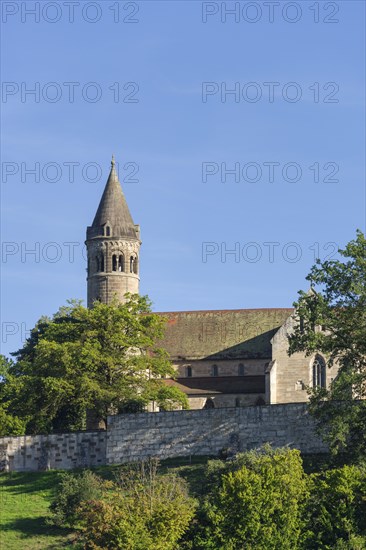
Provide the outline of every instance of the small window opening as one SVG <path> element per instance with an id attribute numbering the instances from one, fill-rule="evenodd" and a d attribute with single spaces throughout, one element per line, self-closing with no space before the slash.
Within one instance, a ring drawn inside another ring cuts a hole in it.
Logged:
<path id="1" fill-rule="evenodd" d="M 106 236 L 110 236 L 111 232 L 110 228 L 108 225 L 106 228 Z"/>
<path id="2" fill-rule="evenodd" d="M 124 270 L 124 257 L 123 255 L 119 255 L 118 262 L 118 270 L 119 272 L 123 272 Z"/>
<path id="3" fill-rule="evenodd" d="M 188 377 L 192 377 L 192 367 L 188 366 L 186 369 L 186 376 Z"/>
<path id="4" fill-rule="evenodd" d="M 218 367 L 217 365 L 213 365 L 212 368 L 212 376 L 216 377 L 217 375 L 218 377 Z"/>
<path id="5" fill-rule="evenodd" d="M 116 255 L 112 255 L 112 271 L 117 271 L 117 257 Z"/>
<path id="6" fill-rule="evenodd" d="M 240 376 L 244 376 L 245 374 L 245 368 L 244 364 L 240 363 L 238 367 L 238 375 Z"/>

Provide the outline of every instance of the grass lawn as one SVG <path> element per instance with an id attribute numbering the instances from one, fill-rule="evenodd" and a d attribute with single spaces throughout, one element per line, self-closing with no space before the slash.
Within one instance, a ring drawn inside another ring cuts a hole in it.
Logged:
<path id="1" fill-rule="evenodd" d="M 60 472 L 50 471 L 51 472 L 29 473 L 16 472 L 0 475 L 0 501 L 1 505 L 0 518 L 0 546 L 1 550 L 55 549 L 68 548 L 71 534 L 69 530 L 52 527 L 45 522 L 48 514 L 48 508 L 60 478 Z"/>
<path id="2" fill-rule="evenodd" d="M 57 528 L 47 524 L 46 520 L 49 515 L 48 508 L 54 495 L 62 473 L 61 471 L 50 471 L 48 472 L 15 472 L 0 475 L 0 550 L 18 550 L 51 549 L 55 550 L 73 548 L 72 543 L 75 536 L 72 530 Z M 208 458 L 202 457 L 193 457 L 191 462 L 186 458 L 165 461 L 161 463 L 161 472 L 164 473 L 168 471 L 175 472 L 185 478 L 189 484 L 191 493 L 197 495 L 202 494 L 203 488 L 203 470 Z M 112 479 L 117 466 L 95 468 L 95 472 L 102 477 Z"/>

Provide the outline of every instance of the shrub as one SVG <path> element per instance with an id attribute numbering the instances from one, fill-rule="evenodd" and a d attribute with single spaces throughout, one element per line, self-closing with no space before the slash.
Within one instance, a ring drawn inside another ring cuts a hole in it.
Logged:
<path id="1" fill-rule="evenodd" d="M 92 472 L 88 470 L 84 470 L 81 474 L 73 474 L 67 473 L 63 474 L 56 496 L 50 506 L 50 509 L 52 514 L 50 522 L 58 526 L 74 527 L 77 523 L 79 519 L 79 507 L 85 501 L 99 498 L 102 493 L 102 488 L 105 483 L 97 476 Z"/>
<path id="2" fill-rule="evenodd" d="M 248 549 L 265 550 L 272 548 L 284 550 L 292 550 L 299 548 L 303 523 L 303 510 L 307 495 L 306 477 L 303 470 L 299 451 L 286 449 L 273 450 L 268 446 L 258 451 L 253 451 L 239 455 L 235 460 L 225 465 L 221 479 L 214 488 L 204 504 L 203 528 L 197 530 L 194 548 L 236 550 Z M 218 463 L 210 468 L 210 475 L 216 476 L 222 466 Z"/>
<path id="3" fill-rule="evenodd" d="M 177 546 L 177 542 L 186 530 L 195 512 L 196 505 L 195 500 L 189 497 L 186 482 L 181 478 L 172 474 L 161 476 L 157 474 L 157 462 L 149 460 L 134 467 L 122 468 L 113 489 L 101 499 L 85 502 L 81 507 L 81 521 L 83 532 L 81 538 L 85 549 L 162 550 L 174 550 Z"/>

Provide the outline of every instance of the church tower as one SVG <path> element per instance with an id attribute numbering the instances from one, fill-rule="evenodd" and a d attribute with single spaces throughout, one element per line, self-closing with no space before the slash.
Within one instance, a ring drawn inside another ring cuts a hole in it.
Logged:
<path id="1" fill-rule="evenodd" d="M 98 300 L 104 303 L 110 303 L 115 297 L 123 303 L 125 293 L 139 293 L 139 251 L 141 243 L 139 226 L 134 224 L 116 172 L 114 157 L 112 155 L 111 170 L 101 200 L 92 225 L 87 228 L 86 244 L 88 261 L 87 276 L 87 299 L 88 307 L 92 307 L 93 302 Z"/>

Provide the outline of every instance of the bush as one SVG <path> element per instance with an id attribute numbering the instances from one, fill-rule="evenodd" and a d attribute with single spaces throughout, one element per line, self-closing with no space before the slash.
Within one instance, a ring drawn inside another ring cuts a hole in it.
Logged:
<path id="1" fill-rule="evenodd" d="M 58 526 L 75 527 L 78 522 L 80 517 L 79 508 L 82 503 L 89 500 L 101 497 L 103 487 L 106 483 L 92 472 L 88 470 L 84 470 L 81 474 L 73 474 L 67 473 L 63 474 L 56 496 L 50 506 L 52 515 L 50 521 L 53 524 Z"/>
<path id="2" fill-rule="evenodd" d="M 211 549 L 240 550 L 244 548 L 260 550 L 276 549 L 291 550 L 299 548 L 303 523 L 303 511 L 307 495 L 306 477 L 303 470 L 299 451 L 286 449 L 273 450 L 267 446 L 260 450 L 241 454 L 233 461 L 224 465 L 217 462 L 210 466 L 209 476 L 215 478 L 222 468 L 222 476 L 204 503 L 204 514 L 201 520 L 203 527 L 196 529 L 194 549 Z"/>
<path id="3" fill-rule="evenodd" d="M 102 499 L 85 502 L 81 508 L 82 540 L 85 549 L 162 550 L 172 550 L 177 548 L 177 543 L 186 530 L 195 512 L 196 502 L 189 496 L 185 480 L 173 474 L 161 476 L 157 474 L 157 462 L 149 460 L 134 467 L 122 468 L 112 491 L 104 494 Z"/>

